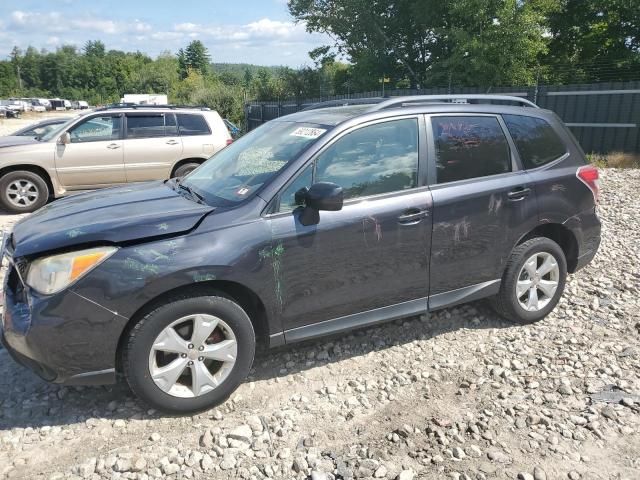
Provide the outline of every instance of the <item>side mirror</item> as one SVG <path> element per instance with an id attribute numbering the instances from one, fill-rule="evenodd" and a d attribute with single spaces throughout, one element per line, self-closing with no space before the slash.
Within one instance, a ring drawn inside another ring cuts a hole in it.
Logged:
<path id="1" fill-rule="evenodd" d="M 308 207 L 317 211 L 338 211 L 342 209 L 344 200 L 343 188 L 336 184 L 328 182 L 320 182 L 312 185 L 305 194 L 305 205 Z"/>
<path id="2" fill-rule="evenodd" d="M 65 145 L 71 143 L 71 138 L 69 133 L 68 132 L 64 132 L 59 138 L 58 142 L 61 144 Z"/>

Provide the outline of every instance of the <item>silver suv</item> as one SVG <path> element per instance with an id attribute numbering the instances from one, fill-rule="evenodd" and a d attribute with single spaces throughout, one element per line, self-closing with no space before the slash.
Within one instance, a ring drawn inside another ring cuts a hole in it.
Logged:
<path id="1" fill-rule="evenodd" d="M 6 137 L 0 140 L 0 206 L 13 213 L 31 212 L 43 206 L 49 198 L 56 198 L 75 191 L 87 190 L 122 184 L 184 176 L 212 155 L 232 142 L 232 138 L 220 115 L 216 112 L 205 108 L 162 106 L 124 106 L 120 105 L 96 110 L 72 119 L 38 139 L 25 141 L 25 137 Z"/>

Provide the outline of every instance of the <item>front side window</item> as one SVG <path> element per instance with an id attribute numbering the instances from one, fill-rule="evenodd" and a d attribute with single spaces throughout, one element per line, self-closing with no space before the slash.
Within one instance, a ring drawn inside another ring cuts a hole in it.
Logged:
<path id="1" fill-rule="evenodd" d="M 161 137 L 165 136 L 165 120 L 164 115 L 160 114 L 152 115 L 127 115 L 127 138 L 133 139 Z"/>
<path id="2" fill-rule="evenodd" d="M 311 186 L 313 181 L 313 165 L 310 165 L 305 168 L 303 172 L 298 175 L 296 179 L 285 188 L 282 191 L 280 195 L 280 205 L 279 212 L 284 212 L 291 211 L 300 206 L 304 205 L 303 200 L 295 195 L 303 188 L 307 188 Z"/>
<path id="3" fill-rule="evenodd" d="M 402 119 L 369 125 L 347 134 L 338 140 L 320 155 L 316 161 L 316 182 L 333 182 L 343 187 L 345 199 L 360 197 L 409 189 L 417 186 L 418 155 L 418 127 L 416 119 Z"/>
<path id="4" fill-rule="evenodd" d="M 249 133 L 227 147 L 221 150 L 182 180 L 184 184 L 203 196 L 208 204 L 215 206 L 229 206 L 240 202 L 248 198 L 263 185 L 272 179 L 293 160 L 294 160 L 330 128 L 321 125 L 297 123 L 282 121 L 270 121 Z"/>
<path id="5" fill-rule="evenodd" d="M 121 118 L 118 116 L 101 116 L 99 117 L 93 117 L 85 121 L 70 129 L 69 132 L 71 139 L 71 143 L 81 143 L 101 141 L 107 141 L 118 140 L 120 136 L 120 130 Z"/>
<path id="6" fill-rule="evenodd" d="M 435 142 L 436 156 L 437 183 L 442 183 L 505 173 L 511 171 L 511 160 L 509 147 L 506 138 L 497 118 L 489 116 L 438 116 L 432 118 L 432 123 Z"/>
<path id="7" fill-rule="evenodd" d="M 207 123 L 203 116 L 199 114 L 177 114 L 178 130 L 181 136 L 210 135 L 211 132 Z"/>
<path id="8" fill-rule="evenodd" d="M 566 146 L 558 136 L 549 123 L 542 119 L 538 118 L 519 115 L 503 115 L 503 118 L 512 137 L 515 143 L 521 159 L 526 169 L 536 168 L 556 160 L 567 152 Z"/>

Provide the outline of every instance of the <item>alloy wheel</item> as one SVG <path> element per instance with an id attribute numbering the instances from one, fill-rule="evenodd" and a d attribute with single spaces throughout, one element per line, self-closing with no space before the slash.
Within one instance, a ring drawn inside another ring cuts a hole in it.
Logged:
<path id="1" fill-rule="evenodd" d="M 28 207 L 36 203 L 39 197 L 40 193 L 36 185 L 30 181 L 25 179 L 19 179 L 12 182 L 7 186 L 6 194 L 10 203 L 18 207 Z"/>
<path id="2" fill-rule="evenodd" d="M 521 307 L 527 311 L 537 311 L 541 310 L 547 306 L 554 296 L 559 285 L 560 271 L 557 261 L 553 255 L 547 252 L 539 252 L 532 255 L 524 264 L 519 274 L 515 288 L 516 292 L 516 296 Z"/>
<path id="3" fill-rule="evenodd" d="M 237 340 L 231 328 L 220 318 L 207 314 L 195 314 L 178 319 L 163 329 L 153 342 L 149 356 L 149 371 L 156 386 L 168 394 L 176 397 L 187 398 L 199 397 L 212 391 L 226 379 L 232 370 L 237 356 Z"/>

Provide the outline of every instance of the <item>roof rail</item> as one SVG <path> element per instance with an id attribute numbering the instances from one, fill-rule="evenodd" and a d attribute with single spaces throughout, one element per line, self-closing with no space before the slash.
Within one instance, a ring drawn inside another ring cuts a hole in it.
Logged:
<path id="1" fill-rule="evenodd" d="M 113 103 L 96 109 L 93 111 L 102 111 L 114 109 L 159 109 L 186 109 L 207 111 L 211 110 L 209 107 L 199 106 L 179 105 L 167 104 L 160 105 L 156 104 L 151 105 L 130 103 Z"/>
<path id="2" fill-rule="evenodd" d="M 306 111 L 325 108 L 344 106 L 358 105 L 377 104 L 384 101 L 385 99 L 381 97 L 370 97 L 366 98 L 352 98 L 332 100 L 325 101 L 312 104 L 301 110 Z"/>
<path id="3" fill-rule="evenodd" d="M 528 107 L 539 108 L 536 104 L 526 99 L 514 96 L 502 95 L 472 94 L 454 94 L 450 95 L 429 95 L 407 96 L 394 97 L 378 103 L 369 110 L 375 111 L 419 104 L 424 103 L 490 103 L 494 101 L 511 102 L 519 104 Z"/>

